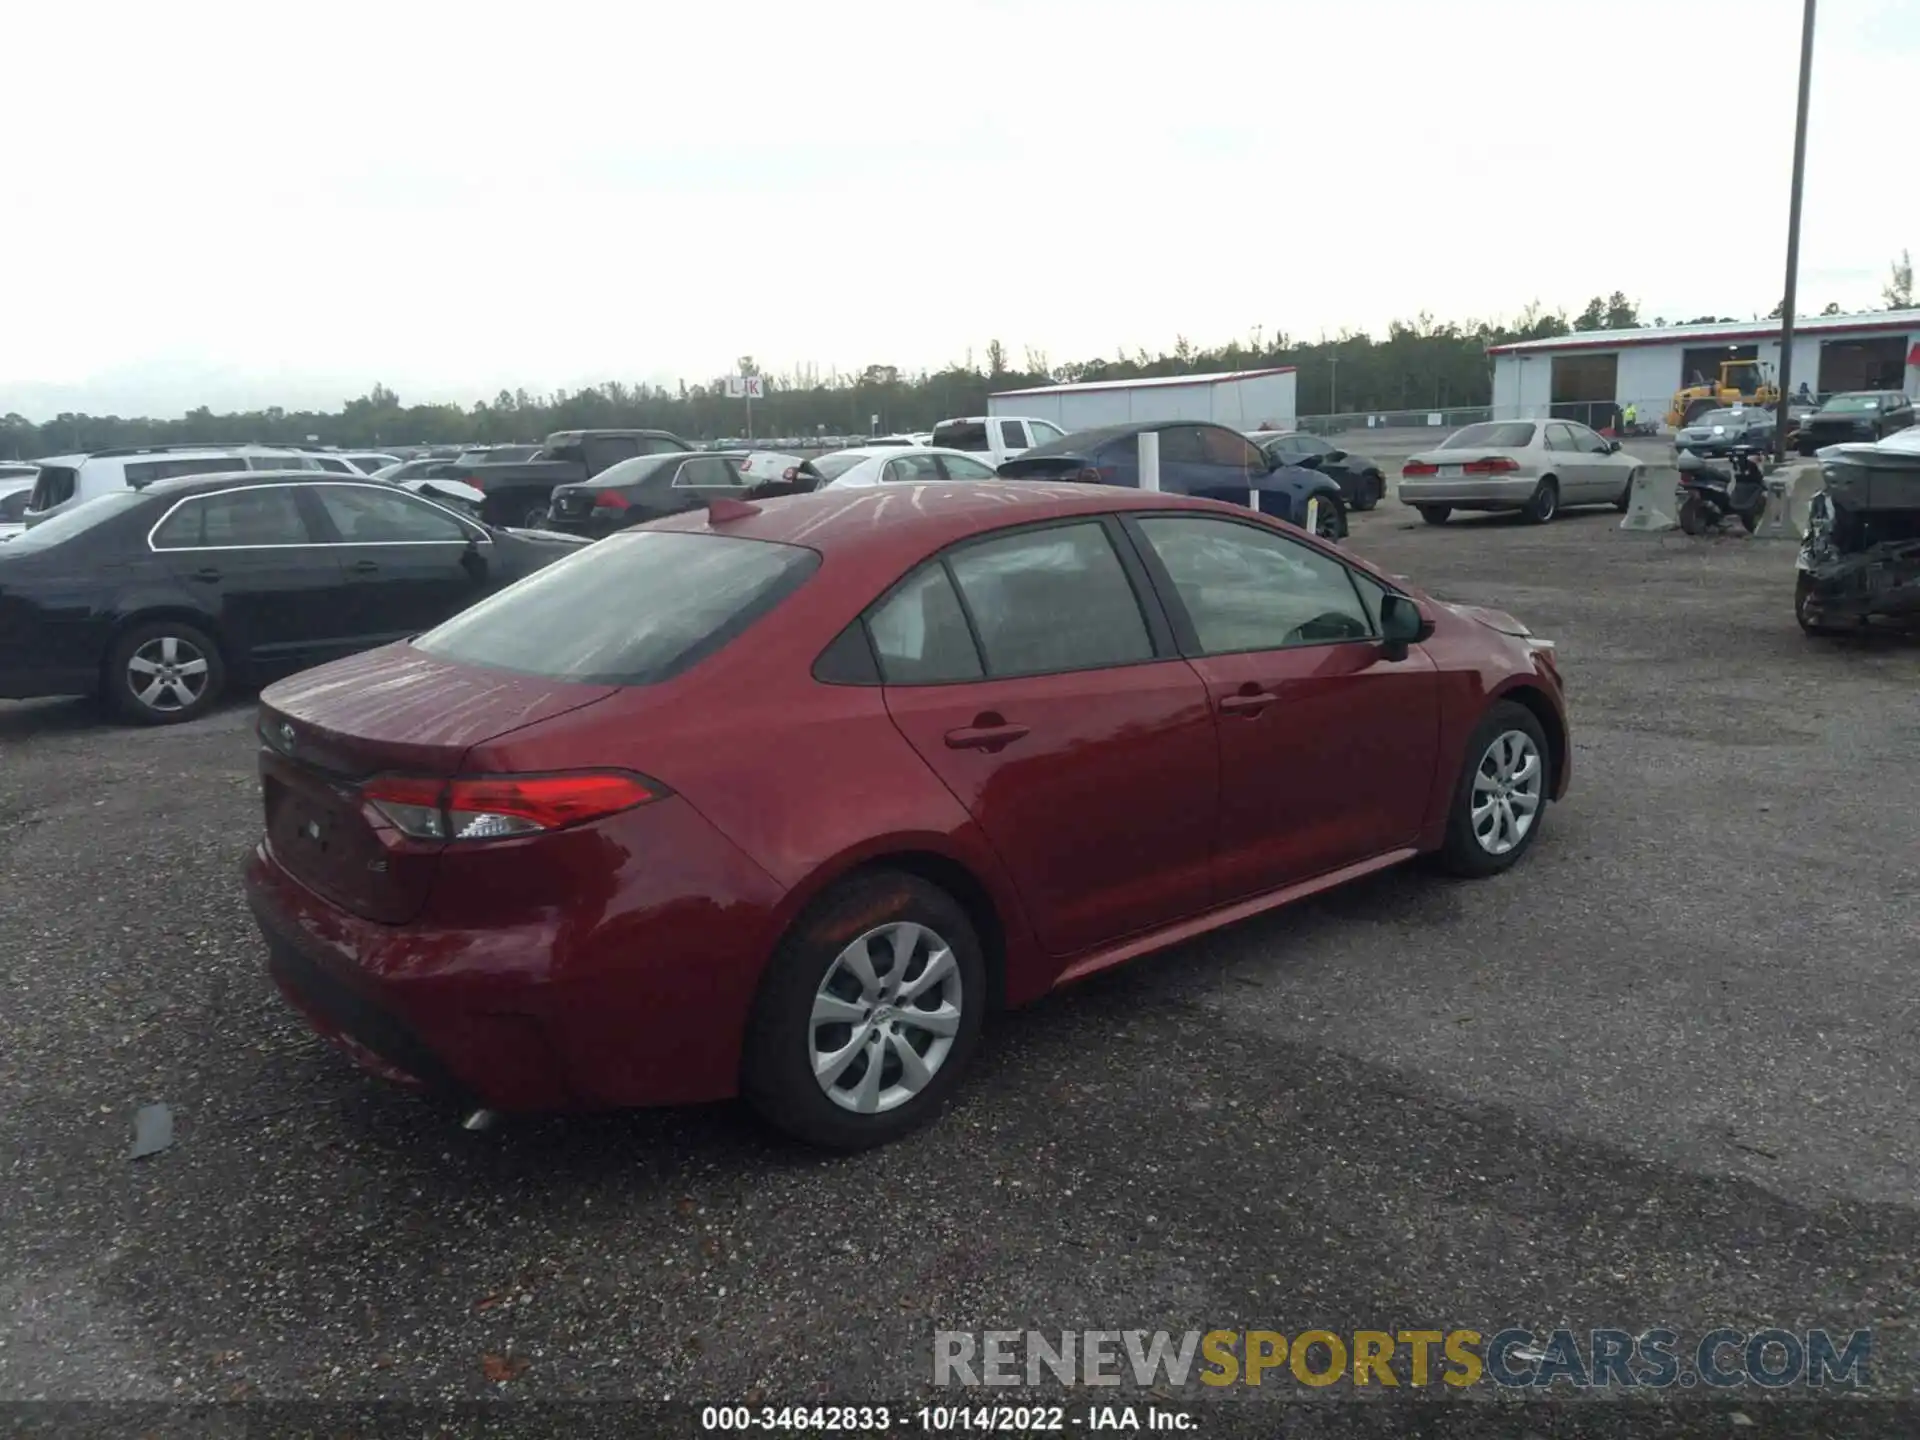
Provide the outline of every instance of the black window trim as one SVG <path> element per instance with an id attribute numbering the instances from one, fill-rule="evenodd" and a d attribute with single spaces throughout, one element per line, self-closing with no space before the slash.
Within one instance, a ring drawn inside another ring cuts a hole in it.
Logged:
<path id="1" fill-rule="evenodd" d="M 875 685 L 906 689 L 921 689 L 1121 669 L 1182 658 L 1174 628 L 1132 538 L 1116 513 L 1099 511 L 1004 526 L 964 537 L 929 556 L 917 560 L 863 608 L 856 622 L 865 639 L 875 679 L 855 680 L 821 673 L 828 654 L 841 644 L 845 626 L 814 661 L 813 677 L 821 683 L 840 685 Z M 988 664 L 977 621 L 948 560 L 952 554 L 980 544 L 1000 541 L 1019 534 L 1083 525 L 1097 522 L 1112 548 L 1132 592 L 1149 637 L 1152 654 L 1144 659 L 1058 669 L 996 673 Z M 940 565 L 968 628 L 980 674 L 946 681 L 888 682 L 868 623 L 870 618 L 930 565 Z"/>
<path id="2" fill-rule="evenodd" d="M 158 554 L 246 550 L 330 548 L 346 545 L 373 547 L 440 545 L 465 547 L 492 544 L 491 536 L 456 512 L 414 492 L 381 482 L 322 479 L 327 472 L 316 472 L 313 480 L 276 480 L 230 486 L 183 496 L 172 503 L 147 532 L 148 551 Z M 182 506 L 238 492 L 290 487 L 309 534 L 321 537 L 298 543 L 238 546 L 157 546 L 155 535 Z M 350 541 L 341 536 L 315 495 L 303 496 L 300 491 L 312 491 L 324 486 L 366 489 L 389 495 L 396 494 L 439 511 L 458 523 L 470 538 L 462 541 Z"/>
<path id="3" fill-rule="evenodd" d="M 1340 645 L 1378 644 L 1382 641 L 1354 577 L 1354 568 L 1338 555 L 1306 539 L 1238 515 L 1188 509 L 1171 510 L 1129 510 L 1119 519 L 1153 585 L 1159 605 L 1171 624 L 1180 657 L 1191 661 L 1226 658 L 1237 655 L 1300 651 Z M 1237 526 L 1301 547 L 1337 565 L 1347 579 L 1358 610 L 1370 629 L 1368 637 L 1303 641 L 1296 644 L 1247 647 L 1236 651 L 1208 651 L 1199 642 L 1197 631 L 1168 570 L 1143 531 L 1138 528 L 1139 522 L 1158 519 L 1210 520 Z M 1407 598 L 1404 591 L 1369 573 L 1366 578 L 1387 592 Z"/>

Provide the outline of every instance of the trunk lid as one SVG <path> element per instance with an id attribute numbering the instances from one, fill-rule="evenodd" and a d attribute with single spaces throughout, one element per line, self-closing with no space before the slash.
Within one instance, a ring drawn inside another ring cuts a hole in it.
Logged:
<path id="1" fill-rule="evenodd" d="M 1006 460 L 998 466 L 997 473 L 1001 478 L 1028 480 L 1071 480 L 1082 474 L 1096 469 L 1090 457 L 1074 453 L 1056 453 L 1039 456 L 1029 454 Z"/>
<path id="2" fill-rule="evenodd" d="M 361 801 L 360 783 L 378 773 L 453 776 L 474 745 L 605 699 L 616 687 L 574 684 L 450 664 L 398 644 L 317 668 L 271 686 L 261 695 L 259 762 L 268 846 L 287 872 L 322 897 L 364 918 L 397 925 L 415 917 L 427 899 L 444 844 L 406 838 Z"/>

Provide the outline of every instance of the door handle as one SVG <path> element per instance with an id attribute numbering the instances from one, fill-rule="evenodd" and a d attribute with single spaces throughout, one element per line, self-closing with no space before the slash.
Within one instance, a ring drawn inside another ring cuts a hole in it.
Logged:
<path id="1" fill-rule="evenodd" d="M 221 571 L 213 567 L 204 567 L 192 573 L 191 578 L 197 581 L 209 583 L 216 583 L 222 578 Z"/>
<path id="2" fill-rule="evenodd" d="M 1222 714 L 1256 714 L 1279 698 L 1270 691 L 1252 691 L 1223 696 L 1218 703 Z"/>
<path id="3" fill-rule="evenodd" d="M 953 749 L 971 749 L 993 752 L 1030 734 L 1028 727 L 1002 723 L 959 728 L 947 732 L 944 738 L 947 747 Z"/>
<path id="4" fill-rule="evenodd" d="M 351 573 L 362 574 L 373 574 L 379 569 L 377 562 L 369 559 L 364 559 L 353 562 L 348 568 Z"/>

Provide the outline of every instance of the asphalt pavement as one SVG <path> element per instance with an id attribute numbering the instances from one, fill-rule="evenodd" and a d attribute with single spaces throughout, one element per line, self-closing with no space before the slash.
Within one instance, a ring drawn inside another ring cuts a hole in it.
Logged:
<path id="1" fill-rule="evenodd" d="M 260 823 L 246 704 L 175 730 L 123 730 L 79 702 L 0 703 L 0 1400 L 659 1399 L 783 1403 L 929 1396 L 933 1329 L 1475 1328 L 1874 1329 L 1873 1391 L 1905 1397 L 1920 1387 L 1910 1313 L 1920 1255 L 1915 1217 L 1920 815 L 1920 645 L 1812 642 L 1793 624 L 1791 546 L 1621 534 L 1611 512 L 1572 513 L 1544 528 L 1496 517 L 1427 528 L 1393 503 L 1355 519 L 1351 547 L 1447 598 L 1503 607 L 1559 642 L 1575 724 L 1573 791 L 1518 870 L 1477 884 L 1402 869 L 1094 979 L 995 1026 L 954 1111 L 909 1142 L 852 1159 L 817 1159 L 772 1140 L 735 1107 L 514 1122 L 482 1135 L 356 1071 L 309 1033 L 270 989 L 236 876 Z M 136 1110 L 168 1105 L 172 1145 L 129 1160 Z"/>

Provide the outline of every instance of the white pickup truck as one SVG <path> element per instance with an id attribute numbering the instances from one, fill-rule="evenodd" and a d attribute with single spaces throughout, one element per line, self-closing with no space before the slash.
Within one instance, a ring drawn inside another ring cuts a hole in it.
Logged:
<path id="1" fill-rule="evenodd" d="M 1051 422 L 1041 419 L 1007 416 L 983 416 L 944 420 L 934 427 L 929 444 L 933 447 L 956 450 L 978 455 L 995 467 L 1031 448 L 1062 438 L 1065 432 Z"/>

